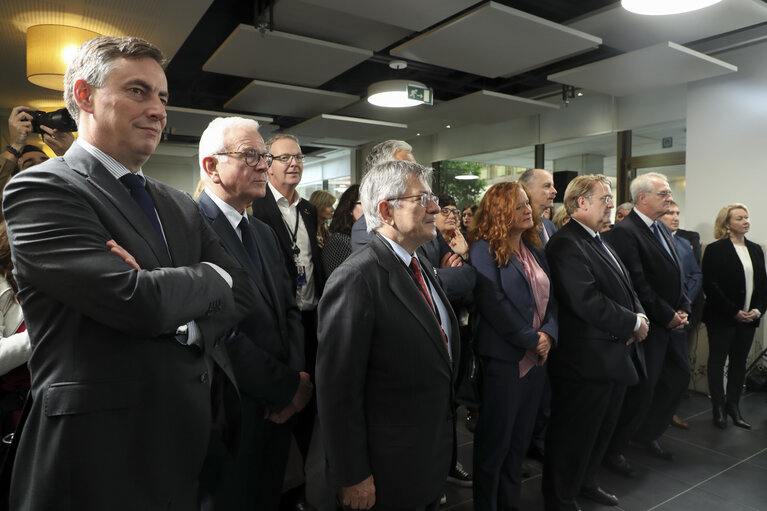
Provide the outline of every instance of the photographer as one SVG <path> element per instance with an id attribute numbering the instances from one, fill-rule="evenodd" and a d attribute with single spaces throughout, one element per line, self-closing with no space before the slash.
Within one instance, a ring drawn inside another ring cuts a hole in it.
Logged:
<path id="1" fill-rule="evenodd" d="M 32 110 L 25 106 L 17 106 L 12 110 L 8 120 L 9 130 L 9 142 L 0 154 L 0 191 L 18 170 L 24 170 L 49 158 L 41 149 L 27 144 L 28 139 L 33 130 L 33 116 L 28 112 Z M 39 125 L 40 132 L 43 142 L 50 147 L 55 154 L 61 156 L 68 150 L 74 140 L 72 133 L 50 128 L 44 125 Z"/>

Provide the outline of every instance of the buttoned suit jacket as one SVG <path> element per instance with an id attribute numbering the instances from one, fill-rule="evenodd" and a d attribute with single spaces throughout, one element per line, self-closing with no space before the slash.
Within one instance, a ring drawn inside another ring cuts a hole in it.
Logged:
<path id="1" fill-rule="evenodd" d="M 546 248 L 555 293 L 559 306 L 559 337 L 557 347 L 550 352 L 549 367 L 559 378 L 583 381 L 612 381 L 627 385 L 635 384 L 646 372 L 643 345 L 635 342 L 626 347 L 626 342 L 633 335 L 638 313 L 645 313 L 633 288 L 628 269 L 613 250 L 616 262 L 578 222 L 570 221 L 551 238 Z"/>
<path id="2" fill-rule="evenodd" d="M 452 332 L 451 344 L 452 364 L 437 319 L 421 294 L 410 271 L 396 255 L 383 237 L 376 233 L 368 245 L 354 253 L 331 275 L 319 305 L 317 380 L 318 410 L 327 462 L 327 476 L 331 486 L 342 487 L 357 484 L 372 474 L 376 488 L 376 505 L 385 508 L 414 508 L 423 506 L 439 498 L 451 463 L 455 419 L 453 389 L 459 353 L 458 323 L 445 294 L 434 277 L 431 263 L 421 258 L 423 272 L 447 309 Z"/>
<path id="3" fill-rule="evenodd" d="M 211 227 L 226 250 L 248 273 L 256 291 L 257 302 L 250 314 L 239 323 L 237 330 L 225 343 L 230 356 L 241 393 L 274 411 L 279 411 L 291 401 L 298 387 L 300 371 L 304 369 L 303 339 L 304 334 L 300 313 L 296 305 L 295 296 L 276 234 L 268 225 L 250 215 L 247 227 L 257 244 L 264 275 L 259 273 L 237 234 L 222 211 L 204 192 L 197 199 L 204 218 Z M 272 324 L 275 328 L 264 328 Z"/>
<path id="4" fill-rule="evenodd" d="M 297 279 L 297 273 L 292 250 L 293 244 L 271 188 L 267 185 L 265 197 L 255 200 L 252 205 L 253 216 L 270 226 L 275 231 L 284 255 L 284 263 L 293 281 L 293 289 L 296 289 Z M 310 243 L 313 266 L 313 277 L 315 281 L 315 293 L 318 300 L 321 295 L 325 280 L 324 270 L 321 257 L 321 251 L 316 238 L 318 222 L 316 207 L 302 197 L 296 205 L 306 228 Z M 294 226 L 290 226 L 291 231 Z"/>
<path id="5" fill-rule="evenodd" d="M 675 237 L 681 237 L 685 239 L 690 243 L 696 262 L 700 267 L 702 258 L 702 250 L 700 240 L 700 236 L 699 232 L 680 229 L 677 229 Z"/>
<path id="6" fill-rule="evenodd" d="M 675 244 L 680 263 L 683 273 L 684 291 L 686 295 L 694 304 L 702 291 L 703 277 L 701 270 L 688 240 L 684 238 L 680 238 L 678 234 L 672 235 L 671 239 Z"/>
<path id="7" fill-rule="evenodd" d="M 683 277 L 675 244 L 672 240 L 670 232 L 663 222 L 657 221 L 658 228 L 673 256 L 669 254 L 650 228 L 644 222 L 633 208 L 631 213 L 610 231 L 605 236 L 628 269 L 636 292 L 652 324 L 649 335 L 650 339 L 669 332 L 666 326 L 673 318 L 677 310 L 683 310 L 689 313 L 691 309 L 689 298 L 684 294 Z"/>
<path id="8" fill-rule="evenodd" d="M 63 157 L 52 159 L 17 176 L 5 189 L 4 207 L 20 298 L 33 349 L 30 363 L 33 405 L 21 435 L 12 478 L 10 509 L 23 511 L 105 509 L 116 510 L 187 510 L 197 507 L 197 482 L 208 444 L 212 416 L 227 415 L 235 421 L 239 403 L 223 399 L 222 369 L 233 382 L 226 354 L 219 341 L 254 302 L 247 275 L 233 263 L 203 220 L 192 198 L 149 177 L 146 187 L 153 199 L 167 240 L 167 248 L 130 194 L 97 160 L 75 143 Z M 169 332 L 193 320 L 198 323 L 209 364 L 198 347 L 179 344 Z M 133 255 L 142 270 L 134 270 L 105 246 L 112 239 Z M 233 276 L 233 290 L 216 271 L 203 261 L 218 264 Z M 216 363 L 218 368 L 211 377 L 207 370 Z M 211 411 L 211 392 L 217 397 Z"/>
<path id="9" fill-rule="evenodd" d="M 535 311 L 535 303 L 532 288 L 522 265 L 516 257 L 511 257 L 507 264 L 499 268 L 486 240 L 478 240 L 471 245 L 471 259 L 478 272 L 477 285 L 475 299 L 480 318 L 476 336 L 478 354 L 509 362 L 517 363 L 523 358 L 527 350 L 535 350 L 538 344 L 538 330 L 547 333 L 555 342 L 558 336 L 558 313 L 557 302 L 551 285 L 550 296 L 541 326 L 537 330 L 532 327 Z M 550 277 L 550 270 L 543 250 L 537 247 L 527 246 L 543 271 Z"/>

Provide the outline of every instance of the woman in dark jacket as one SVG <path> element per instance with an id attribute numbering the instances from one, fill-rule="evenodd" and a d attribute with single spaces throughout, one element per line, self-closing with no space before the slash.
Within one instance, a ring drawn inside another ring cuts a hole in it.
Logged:
<path id="1" fill-rule="evenodd" d="M 521 465 L 531 437 L 546 375 L 543 366 L 557 334 L 557 310 L 549 278 L 549 270 L 538 233 L 541 221 L 531 207 L 526 192 L 520 183 L 504 182 L 493 185 L 486 193 L 477 211 L 469 233 L 471 262 L 477 268 L 477 283 L 475 289 L 475 305 L 480 317 L 475 340 L 483 369 L 483 394 L 474 442 L 474 506 L 477 511 L 518 508 L 521 486 Z"/>
<path id="2" fill-rule="evenodd" d="M 322 252 L 322 260 L 326 276 L 329 277 L 333 270 L 339 266 L 351 253 L 351 229 L 355 221 L 361 217 L 363 213 L 359 198 L 359 185 L 354 183 L 341 196 L 332 217 L 331 224 L 329 229 L 330 235 L 325 241 Z"/>
<path id="3" fill-rule="evenodd" d="M 764 254 L 760 246 L 746 239 L 745 235 L 750 229 L 749 212 L 745 205 L 736 203 L 725 207 L 720 211 L 715 223 L 714 236 L 719 240 L 706 247 L 702 262 L 703 286 L 706 297 L 703 319 L 707 327 L 709 343 L 709 355 L 707 367 L 709 389 L 712 401 L 714 425 L 722 429 L 726 428 L 727 414 L 731 417 L 735 425 L 747 429 L 752 428 L 743 418 L 739 409 L 739 402 L 744 381 L 747 356 L 751 348 L 755 331 L 767 304 L 767 278 Z M 727 391 L 725 397 L 723 382 L 724 364 L 729 357 L 727 378 Z"/>

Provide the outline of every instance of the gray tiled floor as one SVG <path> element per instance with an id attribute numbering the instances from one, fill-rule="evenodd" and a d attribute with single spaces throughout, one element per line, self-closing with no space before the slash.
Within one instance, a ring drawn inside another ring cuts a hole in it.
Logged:
<path id="1" fill-rule="evenodd" d="M 625 453 L 637 470 L 638 476 L 634 479 L 627 479 L 606 471 L 600 474 L 601 486 L 619 496 L 620 504 L 616 509 L 585 501 L 578 501 L 585 511 L 755 511 L 767 511 L 767 406 L 764 393 L 745 394 L 741 403 L 741 412 L 754 428 L 750 432 L 735 427 L 728 420 L 728 428 L 723 431 L 712 427 L 709 401 L 705 395 L 693 393 L 679 404 L 679 414 L 691 424 L 689 431 L 670 427 L 661 441 L 663 446 L 675 454 L 675 461 L 667 462 L 654 459 L 638 449 L 631 449 Z M 308 498 L 321 511 L 334 511 L 333 492 L 325 485 L 323 452 L 315 441 L 309 460 L 308 483 Z M 529 460 L 534 475 L 523 483 L 521 506 L 522 511 L 542 511 L 543 507 L 540 491 L 540 463 Z M 446 484 L 447 505 L 441 507 L 442 511 L 473 511 L 471 490 Z M 459 459 L 467 468 L 471 467 L 473 438 L 461 422 L 458 433 Z"/>

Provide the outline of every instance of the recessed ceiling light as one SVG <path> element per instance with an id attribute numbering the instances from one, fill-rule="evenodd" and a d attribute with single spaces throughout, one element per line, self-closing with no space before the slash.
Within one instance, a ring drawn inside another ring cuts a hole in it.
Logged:
<path id="1" fill-rule="evenodd" d="M 456 174 L 455 179 L 460 180 L 474 180 L 479 179 L 479 176 L 472 174 L 466 174 L 464 175 L 457 175 Z"/>
<path id="2" fill-rule="evenodd" d="M 622 0 L 622 6 L 627 10 L 636 14 L 649 15 L 668 15 L 689 12 L 704 8 L 720 2 L 722 0 Z"/>
<path id="3" fill-rule="evenodd" d="M 451 125 L 447 124 L 449 125 L 446 125 L 446 128 L 449 129 L 451 128 Z"/>
<path id="4" fill-rule="evenodd" d="M 419 87 L 426 88 L 423 83 L 406 80 L 388 80 L 371 84 L 368 88 L 368 102 L 374 105 L 389 108 L 402 108 L 416 106 L 422 104 L 422 102 L 408 98 L 408 85 L 413 85 Z"/>

